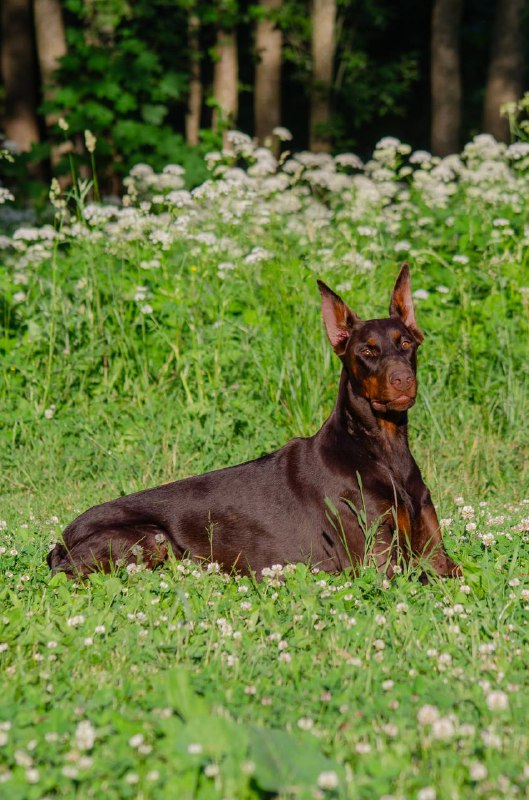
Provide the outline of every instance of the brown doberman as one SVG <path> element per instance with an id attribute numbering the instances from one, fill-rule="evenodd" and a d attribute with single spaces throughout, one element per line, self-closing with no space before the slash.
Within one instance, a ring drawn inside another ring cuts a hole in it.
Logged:
<path id="1" fill-rule="evenodd" d="M 458 576 L 461 570 L 446 553 L 432 499 L 408 447 L 407 411 L 415 403 L 417 350 L 424 337 L 416 323 L 412 299 L 409 266 L 404 263 L 396 282 L 390 304 L 389 318 L 362 321 L 331 289 L 319 281 L 323 318 L 330 343 L 343 364 L 338 394 L 333 412 L 314 437 L 293 439 L 278 451 L 249 462 L 142 491 L 91 508 L 71 523 L 47 558 L 51 568 L 75 577 L 97 569 L 109 571 L 116 562 L 154 567 L 168 557 L 169 547 L 176 556 L 218 562 L 225 568 L 258 573 L 270 565 L 305 562 L 329 572 L 339 571 L 370 558 L 390 577 L 400 557 L 406 562 L 426 561 L 439 576 Z"/>

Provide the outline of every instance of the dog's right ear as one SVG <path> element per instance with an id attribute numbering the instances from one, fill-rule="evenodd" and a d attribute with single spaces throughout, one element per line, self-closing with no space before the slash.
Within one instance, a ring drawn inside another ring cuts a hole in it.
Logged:
<path id="1" fill-rule="evenodd" d="M 355 326 L 362 322 L 357 315 L 352 312 L 342 299 L 335 293 L 322 281 L 317 281 L 322 298 L 322 314 L 327 334 L 331 344 L 337 355 L 342 356 L 345 352 L 347 342 Z"/>

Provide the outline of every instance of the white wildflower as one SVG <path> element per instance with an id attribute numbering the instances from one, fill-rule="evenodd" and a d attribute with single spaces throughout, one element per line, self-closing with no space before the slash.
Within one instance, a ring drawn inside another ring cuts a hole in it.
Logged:
<path id="1" fill-rule="evenodd" d="M 78 723 L 75 733 L 75 738 L 77 746 L 79 750 L 90 750 L 94 745 L 96 737 L 96 731 L 91 722 L 87 720 L 84 720 Z"/>
<path id="2" fill-rule="evenodd" d="M 317 783 L 318 787 L 324 790 L 331 790 L 336 789 L 339 785 L 339 781 L 338 776 L 335 771 L 324 771 L 318 776 Z"/>
<path id="3" fill-rule="evenodd" d="M 418 712 L 417 717 L 419 724 L 423 726 L 433 724 L 437 719 L 438 721 L 440 715 L 438 710 L 435 706 L 427 704 L 421 707 Z"/>
<path id="4" fill-rule="evenodd" d="M 509 705 L 509 700 L 507 694 L 502 691 L 498 690 L 489 693 L 486 698 L 486 702 L 488 707 L 491 711 L 502 711 L 507 709 Z"/>

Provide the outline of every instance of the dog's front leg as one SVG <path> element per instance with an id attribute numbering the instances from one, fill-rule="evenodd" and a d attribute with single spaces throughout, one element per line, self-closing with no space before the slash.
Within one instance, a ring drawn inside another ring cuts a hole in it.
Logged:
<path id="1" fill-rule="evenodd" d="M 398 546 L 393 524 L 387 519 L 378 529 L 376 533 L 370 555 L 374 562 L 378 571 L 385 573 L 388 578 L 394 577 L 394 569 L 398 561 Z"/>
<path id="2" fill-rule="evenodd" d="M 446 552 L 443 542 L 437 515 L 429 492 L 419 511 L 419 516 L 411 543 L 414 553 L 427 559 L 429 564 L 440 577 L 458 577 L 462 575 L 461 569 Z"/>

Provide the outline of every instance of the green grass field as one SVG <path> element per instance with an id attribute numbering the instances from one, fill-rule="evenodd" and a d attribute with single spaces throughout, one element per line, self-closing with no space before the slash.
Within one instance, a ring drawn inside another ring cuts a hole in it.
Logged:
<path id="1" fill-rule="evenodd" d="M 29 225 L 4 212 L 0 240 L 0 344 L 2 359 L 0 454 L 0 798 L 217 798 L 227 800 L 274 797 L 430 800 L 529 796 L 528 676 L 529 618 L 529 229 L 527 225 L 529 172 L 523 156 L 481 137 L 461 156 L 433 162 L 387 141 L 361 170 L 352 158 L 297 157 L 279 165 L 237 140 L 238 161 L 213 156 L 213 181 L 188 195 L 175 168 L 159 176 L 137 168 L 124 206 L 90 204 L 53 194 L 54 224 Z M 321 276 L 363 318 L 386 316 L 393 281 L 404 257 L 410 261 L 418 321 L 427 336 L 419 354 L 419 401 L 410 414 L 410 443 L 435 500 L 450 553 L 463 565 L 464 579 L 421 586 L 415 575 L 400 575 L 389 583 L 369 567 L 359 576 L 314 574 L 302 564 L 257 581 L 220 574 L 214 565 L 170 562 L 160 571 L 91 576 L 84 586 L 50 575 L 44 558 L 66 523 L 90 505 L 149 486 L 257 457 L 296 436 L 313 434 L 333 407 L 340 369 L 323 332 L 316 278 Z"/>

